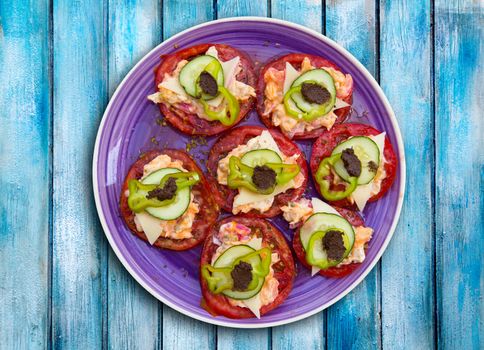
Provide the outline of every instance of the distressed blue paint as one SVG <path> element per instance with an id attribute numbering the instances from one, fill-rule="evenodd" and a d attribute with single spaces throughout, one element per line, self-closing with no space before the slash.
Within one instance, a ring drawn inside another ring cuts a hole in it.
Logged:
<path id="1" fill-rule="evenodd" d="M 484 331 L 481 317 L 483 316 L 482 289 L 484 281 L 483 256 L 482 252 L 484 232 L 483 226 L 484 200 L 484 134 L 483 111 L 484 90 L 482 84 L 484 73 L 483 31 L 484 15 L 482 3 L 458 1 L 435 1 L 435 104 L 436 180 L 436 276 L 438 301 L 437 305 L 439 325 L 438 330 L 438 344 L 440 349 L 482 349 L 484 345 Z"/>
<path id="2" fill-rule="evenodd" d="M 48 42 L 49 26 L 48 1 L 29 2 L 0 2 L 0 121 L 0 183 L 3 193 L 0 205 L 0 347 L 8 349 L 20 348 L 39 349 L 45 348 L 49 342 L 48 328 L 49 238 L 49 154 L 50 112 L 49 55 Z"/>
<path id="3" fill-rule="evenodd" d="M 166 39 L 183 30 L 195 25 L 214 19 L 213 4 L 211 0 L 163 0 L 163 37 Z"/>
<path id="4" fill-rule="evenodd" d="M 381 34 L 380 38 L 381 52 L 381 85 L 394 109 L 404 138 L 407 164 L 407 179 L 406 196 L 402 214 L 398 227 L 387 251 L 382 258 L 382 340 L 384 348 L 419 349 L 430 349 L 434 347 L 434 319 L 433 244 L 432 227 L 433 223 L 432 200 L 433 148 L 432 94 L 431 61 L 430 2 L 417 0 L 403 3 L 388 1 L 381 3 Z"/>
<path id="5" fill-rule="evenodd" d="M 54 25 L 53 49 L 54 69 L 54 92 L 53 209 L 53 220 L 52 343 L 54 348 L 77 349 L 90 349 L 99 348 L 105 339 L 103 332 L 106 320 L 105 312 L 107 247 L 103 233 L 98 223 L 92 195 L 91 176 L 92 152 L 97 128 L 107 101 L 107 58 L 105 30 L 106 16 L 106 4 L 100 1 L 54 1 L 53 7 Z"/>
<path id="6" fill-rule="evenodd" d="M 406 200 L 398 230 L 382 262 L 381 276 L 382 330 L 378 316 L 380 302 L 378 276 L 374 270 L 356 290 L 326 312 L 322 313 L 292 325 L 266 330 L 249 331 L 219 328 L 194 321 L 158 303 L 135 283 L 107 247 L 95 213 L 90 188 L 91 153 L 96 129 L 108 97 L 130 67 L 158 41 L 191 26 L 218 17 L 242 15 L 272 16 L 297 22 L 322 32 L 325 26 L 328 35 L 349 49 L 372 73 L 377 74 L 376 13 L 373 0 L 327 1 L 323 12 L 321 1 L 273 1 L 269 10 L 265 1 L 159 1 L 155 0 L 53 1 L 53 37 L 49 37 L 49 2 L 0 1 L 0 119 L 0 184 L 7 189 L 0 205 L 0 347 L 11 348 L 100 348 L 157 348 L 160 342 L 165 349 L 264 348 L 408 348 L 477 349 L 483 347 L 482 328 L 482 214 L 484 210 L 484 144 L 482 71 L 483 10 L 478 1 L 435 2 L 435 70 L 432 65 L 431 7 L 429 1 L 398 2 L 387 0 L 380 3 L 380 64 L 382 85 L 393 106 L 403 132 L 408 164 Z M 49 204 L 52 199 L 52 288 L 49 293 Z M 49 134 L 53 132 L 53 191 L 49 192 Z M 53 56 L 54 105 L 50 107 L 49 55 Z M 52 305 L 52 334 L 49 323 L 50 301 Z M 17 170 L 27 164 L 29 170 L 20 174 Z M 28 221 L 21 220 L 28 211 Z"/>
<path id="7" fill-rule="evenodd" d="M 161 304 L 138 284 L 123 267 L 111 249 L 109 249 L 108 274 L 108 323 L 107 334 L 108 349 L 157 349 L 162 336 L 158 334 L 160 324 Z M 161 10 L 158 0 L 134 0 L 130 1 L 110 0 L 109 5 L 108 33 L 109 53 L 108 69 L 109 89 L 111 95 L 125 75 L 150 49 L 161 41 L 161 23 L 159 14 Z"/>
<path id="8" fill-rule="evenodd" d="M 379 348 L 381 337 L 380 304 L 379 266 L 378 264 L 359 286 L 343 299 L 327 310 L 327 349 L 356 349 Z M 352 53 L 370 72 L 374 77 L 378 74 L 376 64 L 378 60 L 378 53 L 376 49 L 376 15 L 375 2 L 369 0 L 343 1 L 326 1 L 326 35 L 340 44 Z"/>

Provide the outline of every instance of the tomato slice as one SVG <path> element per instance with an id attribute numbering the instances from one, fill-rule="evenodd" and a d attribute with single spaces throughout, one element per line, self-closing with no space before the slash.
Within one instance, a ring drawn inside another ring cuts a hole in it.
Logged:
<path id="1" fill-rule="evenodd" d="M 219 213 L 219 209 L 211 193 L 210 187 L 201 170 L 189 155 L 183 151 L 170 149 L 166 149 L 162 151 L 150 151 L 146 153 L 133 164 L 128 172 L 122 187 L 120 198 L 120 213 L 129 229 L 138 237 L 148 242 L 146 235 L 142 232 L 137 230 L 134 220 L 134 214 L 129 207 L 125 193 L 128 189 L 128 181 L 131 179 L 138 179 L 142 177 L 144 166 L 159 155 L 164 154 L 168 155 L 172 159 L 181 161 L 184 168 L 190 171 L 196 171 L 200 176 L 200 182 L 191 188 L 195 199 L 199 204 L 199 211 L 196 215 L 193 223 L 192 230 L 193 237 L 185 239 L 175 239 L 159 237 L 154 244 L 155 247 L 173 250 L 187 250 L 201 243 L 205 238 L 208 233 L 210 227 L 216 220 Z"/>
<path id="2" fill-rule="evenodd" d="M 155 87 L 158 91 L 157 85 L 163 80 L 165 74 L 170 74 L 174 71 L 181 60 L 189 60 L 201 55 L 205 54 L 209 47 L 214 46 L 217 50 L 219 58 L 223 61 L 227 61 L 239 55 L 242 69 L 237 76 L 237 80 L 254 87 L 256 83 L 256 77 L 251 59 L 244 53 L 228 45 L 218 44 L 201 44 L 180 50 L 170 55 L 162 56 L 160 65 L 156 68 L 155 75 Z M 246 101 L 240 103 L 240 111 L 235 123 L 229 126 L 225 126 L 218 121 L 210 121 L 200 118 L 196 114 L 192 114 L 178 108 L 164 104 L 159 104 L 161 112 L 169 123 L 182 132 L 191 135 L 214 135 L 229 129 L 242 120 L 252 108 L 256 98 L 251 98 Z"/>
<path id="3" fill-rule="evenodd" d="M 210 152 L 207 165 L 208 173 L 208 178 L 214 189 L 215 197 L 219 205 L 228 212 L 232 212 L 233 202 L 234 198 L 238 191 L 231 189 L 227 186 L 219 184 L 217 180 L 217 170 L 219 161 L 225 157 L 230 151 L 240 145 L 244 144 L 252 138 L 260 135 L 265 128 L 256 126 L 242 126 L 231 130 L 218 139 L 212 148 Z M 269 210 L 263 213 L 252 209 L 246 216 L 266 218 L 273 217 L 281 213 L 280 207 L 290 201 L 294 201 L 300 198 L 307 187 L 308 173 L 307 165 L 304 154 L 295 143 L 289 140 L 276 130 L 270 129 L 269 131 L 282 152 L 288 156 L 299 155 L 297 162 L 305 179 L 301 187 L 289 190 L 276 196 L 273 204 Z"/>
<path id="4" fill-rule="evenodd" d="M 220 226 L 228 222 L 235 221 L 248 227 L 260 237 L 262 238 L 263 245 L 271 246 L 274 252 L 278 254 L 280 261 L 273 265 L 274 277 L 279 281 L 278 291 L 278 295 L 273 302 L 261 308 L 260 314 L 263 315 L 278 307 L 288 296 L 291 291 L 296 272 L 291 251 L 282 233 L 275 227 L 268 222 L 262 219 L 243 216 L 231 216 L 217 222 L 213 225 L 203 247 L 201 257 L 200 266 L 211 262 L 212 257 L 218 247 L 213 241 L 213 235 L 219 232 Z M 256 316 L 249 309 L 231 305 L 228 298 L 222 294 L 216 295 L 210 292 L 206 281 L 200 275 L 200 279 L 202 294 L 202 299 L 201 304 L 210 314 L 239 319 L 244 318 L 252 318 Z"/>
<path id="5" fill-rule="evenodd" d="M 258 97 L 257 104 L 257 109 L 259 116 L 262 121 L 268 128 L 275 127 L 272 121 L 271 115 L 264 115 L 263 113 L 265 108 L 264 104 L 265 98 L 265 89 L 266 85 L 264 79 L 265 74 L 270 67 L 279 70 L 284 70 L 287 62 L 291 64 L 294 68 L 299 69 L 305 57 L 309 58 L 311 65 L 318 68 L 325 67 L 330 67 L 341 72 L 341 69 L 334 63 L 321 57 L 307 54 L 294 53 L 279 57 L 266 64 L 260 72 L 257 84 Z M 311 139 L 317 137 L 327 129 L 323 127 L 314 130 L 297 133 L 293 136 L 293 139 Z M 351 108 L 350 106 L 334 111 L 337 117 L 336 124 L 344 122 L 350 112 Z M 343 100 L 351 106 L 353 89 L 352 89 L 349 95 Z"/>
<path id="6" fill-rule="evenodd" d="M 310 168 L 314 177 L 321 161 L 325 158 L 331 155 L 332 151 L 338 144 L 352 136 L 368 136 L 381 134 L 381 132 L 371 126 L 363 124 L 349 123 L 335 125 L 332 129 L 321 134 L 319 138 L 314 142 L 310 162 Z M 396 177 L 397 157 L 387 136 L 385 139 L 384 152 L 386 177 L 383 179 L 380 190 L 377 194 L 372 197 L 367 201 L 372 202 L 380 198 L 386 193 L 393 183 Z M 347 198 L 330 203 L 335 206 L 355 209 L 356 205 L 351 203 Z M 315 180 L 316 188 L 321 195 L 318 183 Z"/>

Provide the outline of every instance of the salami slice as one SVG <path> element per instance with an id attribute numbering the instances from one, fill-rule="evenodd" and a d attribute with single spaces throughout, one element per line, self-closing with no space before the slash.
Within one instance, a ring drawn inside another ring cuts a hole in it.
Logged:
<path id="1" fill-rule="evenodd" d="M 180 160 L 184 168 L 190 171 L 196 171 L 200 176 L 200 182 L 191 188 L 194 196 L 194 200 L 199 204 L 199 211 L 196 215 L 192 227 L 192 231 L 193 237 L 185 239 L 175 239 L 159 237 L 153 245 L 159 248 L 174 250 L 187 250 L 201 243 L 208 233 L 209 228 L 217 219 L 219 212 L 218 207 L 211 194 L 210 187 L 201 170 L 188 154 L 183 151 L 170 149 L 166 149 L 162 151 L 154 150 L 146 153 L 132 165 L 123 184 L 120 199 L 120 212 L 129 229 L 137 236 L 143 240 L 148 241 L 144 232 L 137 230 L 134 220 L 134 214 L 129 207 L 126 195 L 125 194 L 128 189 L 128 181 L 131 179 L 138 179 L 142 177 L 144 166 L 159 155 L 164 154 L 168 155 L 173 160 Z"/>
<path id="2" fill-rule="evenodd" d="M 237 80 L 251 86 L 255 87 L 256 79 L 252 62 L 248 56 L 240 51 L 230 46 L 221 44 L 201 44 L 192 47 L 186 48 L 169 55 L 162 56 L 160 65 L 155 69 L 155 88 L 164 78 L 165 74 L 170 74 L 174 71 L 181 60 L 190 60 L 200 55 L 202 55 L 212 46 L 216 47 L 220 61 L 227 61 L 239 55 L 242 68 L 236 77 Z M 194 135 L 214 135 L 229 129 L 242 120 L 251 109 L 256 98 L 251 98 L 244 102 L 240 102 L 240 112 L 234 124 L 229 126 L 225 126 L 218 121 L 210 121 L 200 118 L 195 114 L 189 113 L 181 109 L 163 103 L 159 104 L 160 109 L 166 120 L 173 126 L 184 133 Z"/>
<path id="3" fill-rule="evenodd" d="M 264 110 L 265 92 L 266 84 L 264 80 L 265 74 L 271 67 L 280 71 L 285 70 L 286 62 L 290 63 L 295 69 L 299 70 L 304 59 L 306 56 L 310 61 L 312 66 L 317 68 L 330 67 L 338 71 L 342 71 L 337 65 L 330 61 L 321 57 L 307 54 L 295 53 L 293 54 L 289 54 L 275 59 L 266 64 L 260 73 L 257 85 L 257 94 L 258 98 L 257 103 L 257 111 L 263 123 L 269 128 L 274 126 L 271 114 L 264 115 Z M 293 139 L 310 139 L 318 137 L 318 136 L 327 129 L 324 127 L 313 130 L 297 133 L 293 137 Z M 336 124 L 344 122 L 350 111 L 351 107 L 350 106 L 338 109 L 334 112 L 337 117 Z M 352 101 L 352 95 L 353 87 L 350 92 L 343 100 L 345 102 L 351 105 Z"/>
<path id="4" fill-rule="evenodd" d="M 314 178 L 320 163 L 323 159 L 331 155 L 334 148 L 340 143 L 353 136 L 372 136 L 382 133 L 369 125 L 350 123 L 346 123 L 334 126 L 330 131 L 323 132 L 320 137 L 314 142 L 310 162 L 310 167 Z M 369 199 L 368 202 L 372 202 L 382 197 L 388 191 L 395 179 L 397 164 L 397 157 L 387 136 L 385 139 L 384 151 L 385 163 L 384 165 L 386 176 L 382 181 L 380 191 Z M 355 204 L 346 199 L 331 202 L 331 204 L 339 207 L 356 208 Z M 315 181 L 316 187 L 319 193 L 321 193 L 318 183 Z"/>
<path id="5" fill-rule="evenodd" d="M 229 212 L 232 212 L 234 198 L 238 192 L 238 190 L 231 189 L 227 186 L 219 184 L 217 180 L 217 169 L 220 160 L 227 156 L 230 151 L 240 145 L 247 143 L 251 138 L 259 136 L 265 128 L 254 126 L 243 126 L 234 129 L 219 138 L 210 151 L 207 167 L 209 172 L 208 177 L 214 189 L 215 197 L 220 207 Z M 270 209 L 262 213 L 256 210 L 252 210 L 246 214 L 247 216 L 267 218 L 273 217 L 281 213 L 280 207 L 290 201 L 294 201 L 300 198 L 306 189 L 308 176 L 308 171 L 306 161 L 304 155 L 297 145 L 289 140 L 277 131 L 269 129 L 269 131 L 280 149 L 286 156 L 299 155 L 297 162 L 304 177 L 304 183 L 298 188 L 289 190 L 276 196 L 273 204 Z"/>
<path id="6" fill-rule="evenodd" d="M 323 276 L 328 277 L 340 278 L 350 274 L 359 267 L 362 263 L 352 263 L 347 265 L 343 265 L 339 267 L 335 266 L 324 270 L 320 270 L 319 274 Z M 311 265 L 308 264 L 306 260 L 306 254 L 302 245 L 300 238 L 300 229 L 299 227 L 294 236 L 293 241 L 293 248 L 296 254 L 302 265 L 311 270 Z M 353 211 L 347 209 L 334 207 L 351 225 L 355 227 L 364 225 L 364 221 L 359 214 Z"/>
<path id="7" fill-rule="evenodd" d="M 230 216 L 218 222 L 213 225 L 203 247 L 201 258 L 201 266 L 205 264 L 210 264 L 213 255 L 219 246 L 213 243 L 213 235 L 217 234 L 221 226 L 226 223 L 234 221 L 250 228 L 251 232 L 262 238 L 263 246 L 268 246 L 272 247 L 272 252 L 278 254 L 280 260 L 276 263 L 272 265 L 274 272 L 274 277 L 279 281 L 278 294 L 274 301 L 262 307 L 259 314 L 263 315 L 278 307 L 288 296 L 291 290 L 295 276 L 295 268 L 292 255 L 289 247 L 284 237 L 280 231 L 268 222 L 262 219 L 239 216 Z M 208 289 L 207 282 L 200 276 L 201 289 L 202 291 L 202 306 L 206 308 L 208 312 L 215 316 L 223 316 L 231 318 L 251 318 L 256 316 L 247 308 L 232 305 L 227 297 L 222 294 L 214 294 Z"/>

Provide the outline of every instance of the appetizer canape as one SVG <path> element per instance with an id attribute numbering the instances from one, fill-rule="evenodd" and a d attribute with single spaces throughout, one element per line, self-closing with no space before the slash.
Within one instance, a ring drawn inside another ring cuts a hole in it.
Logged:
<path id="1" fill-rule="evenodd" d="M 187 134 L 204 135 L 213 135 L 228 129 L 238 123 L 249 112 L 255 100 L 255 76 L 251 60 L 244 54 L 231 46 L 219 44 L 199 44 L 162 57 L 162 61 L 156 70 L 156 76 L 155 81 L 158 92 L 150 95 L 149 99 L 158 104 L 166 120 L 177 129 Z"/>

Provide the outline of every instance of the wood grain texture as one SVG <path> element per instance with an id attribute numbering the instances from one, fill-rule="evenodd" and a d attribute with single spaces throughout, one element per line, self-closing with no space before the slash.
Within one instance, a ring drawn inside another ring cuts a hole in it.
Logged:
<path id="1" fill-rule="evenodd" d="M 283 326 L 273 328 L 272 333 L 272 345 L 273 349 L 325 349 L 326 334 L 325 329 L 325 320 L 326 310 L 299 322 Z M 321 1 L 307 1 L 303 2 L 287 1 L 278 1 L 274 0 L 271 4 L 271 13 L 272 17 L 292 21 L 306 26 L 319 32 L 323 31 L 323 21 L 322 16 L 323 10 Z"/>
<path id="2" fill-rule="evenodd" d="M 260 16 L 264 17 L 268 16 L 267 7 L 267 2 L 263 1 L 243 0 L 219 0 L 216 2 L 217 8 L 217 17 L 220 18 L 242 16 Z"/>
<path id="3" fill-rule="evenodd" d="M 160 326 L 161 304 L 139 285 L 124 268 L 112 250 L 109 248 L 108 265 L 108 285 L 107 289 L 108 307 L 108 323 L 107 327 L 108 341 L 108 349 L 157 349 L 162 336 L 158 333 Z M 109 53 L 108 68 L 109 90 L 111 95 L 118 85 L 131 68 L 153 47 L 161 41 L 161 28 L 159 0 L 135 0 L 126 2 L 121 0 L 109 0 L 108 35 L 108 49 Z"/>
<path id="4" fill-rule="evenodd" d="M 60 349 L 93 349 L 101 347 L 105 340 L 103 330 L 106 325 L 106 277 L 107 247 L 103 232 L 98 222 L 92 194 L 91 177 L 91 162 L 96 131 L 107 101 L 106 42 L 106 2 L 92 1 L 54 1 L 53 7 L 54 23 L 54 139 L 53 162 L 54 171 L 53 212 L 53 226 L 52 341 L 53 347 Z"/>
<path id="5" fill-rule="evenodd" d="M 11 349 L 42 349 L 48 346 L 49 340 L 48 288 L 49 282 L 49 191 L 50 127 L 49 38 L 49 20 L 48 1 L 26 2 L 0 2 L 0 5 L 0 107 L 0 183 L 3 193 L 0 205 L 0 348 Z"/>
<path id="6" fill-rule="evenodd" d="M 175 348 L 186 349 L 211 349 L 215 348 L 216 330 L 217 327 L 191 319 L 163 304 L 163 321 L 162 328 L 163 332 L 162 343 L 164 349 L 171 349 Z M 163 2 L 163 36 L 165 39 L 187 28 L 213 19 L 213 9 L 212 2 L 207 0 L 199 1 L 194 1 L 184 0 L 182 1 L 170 0 Z"/>
<path id="7" fill-rule="evenodd" d="M 378 348 L 381 344 L 380 294 L 380 286 L 379 282 L 380 268 L 379 263 L 362 282 L 359 286 L 340 301 L 327 310 L 327 349 L 357 349 Z M 378 76 L 377 64 L 378 60 L 378 54 L 376 40 L 376 15 L 375 2 L 368 0 L 338 1 L 326 1 L 326 35 L 344 47 L 358 59 L 369 71 L 374 76 Z"/>
<path id="8" fill-rule="evenodd" d="M 436 173 L 436 244 L 437 252 L 436 269 L 438 325 L 438 348 L 443 349 L 483 349 L 484 341 L 482 288 L 484 284 L 483 272 L 484 202 L 484 126 L 483 120 L 484 102 L 483 76 L 484 5 L 478 1 L 435 1 L 435 59 Z"/>
<path id="9" fill-rule="evenodd" d="M 166 350 L 176 349 L 191 350 L 195 350 L 216 349 L 216 327 L 193 319 L 178 312 L 163 304 L 163 325 L 162 323 L 163 335 L 162 348 Z"/>
<path id="10" fill-rule="evenodd" d="M 163 0 L 163 37 L 166 39 L 183 30 L 195 25 L 214 19 L 213 2 L 208 0 Z"/>
<path id="11" fill-rule="evenodd" d="M 271 17 L 294 22 L 306 26 L 319 32 L 323 32 L 324 30 L 323 6 L 321 0 L 307 0 L 303 1 L 281 0 L 271 0 Z"/>
<path id="12" fill-rule="evenodd" d="M 381 84 L 394 110 L 404 138 L 406 154 L 407 172 L 406 196 L 399 224 L 392 240 L 382 259 L 382 338 L 383 348 L 420 349 L 432 349 L 434 345 L 434 318 L 433 249 L 434 244 L 432 232 L 433 218 L 432 205 L 433 147 L 432 143 L 433 135 L 431 57 L 430 2 L 417 0 L 400 3 L 393 1 L 385 1 L 381 3 L 380 13 L 381 19 L 381 34 L 380 38 L 381 52 Z"/>
<path id="13" fill-rule="evenodd" d="M 269 349 L 271 338 L 271 329 L 244 330 L 222 327 L 217 327 L 217 349 L 232 349 L 236 350 L 251 349 Z M 238 16 L 268 16 L 267 2 L 257 2 L 249 0 L 219 0 L 217 3 L 217 18 L 222 18 Z"/>

